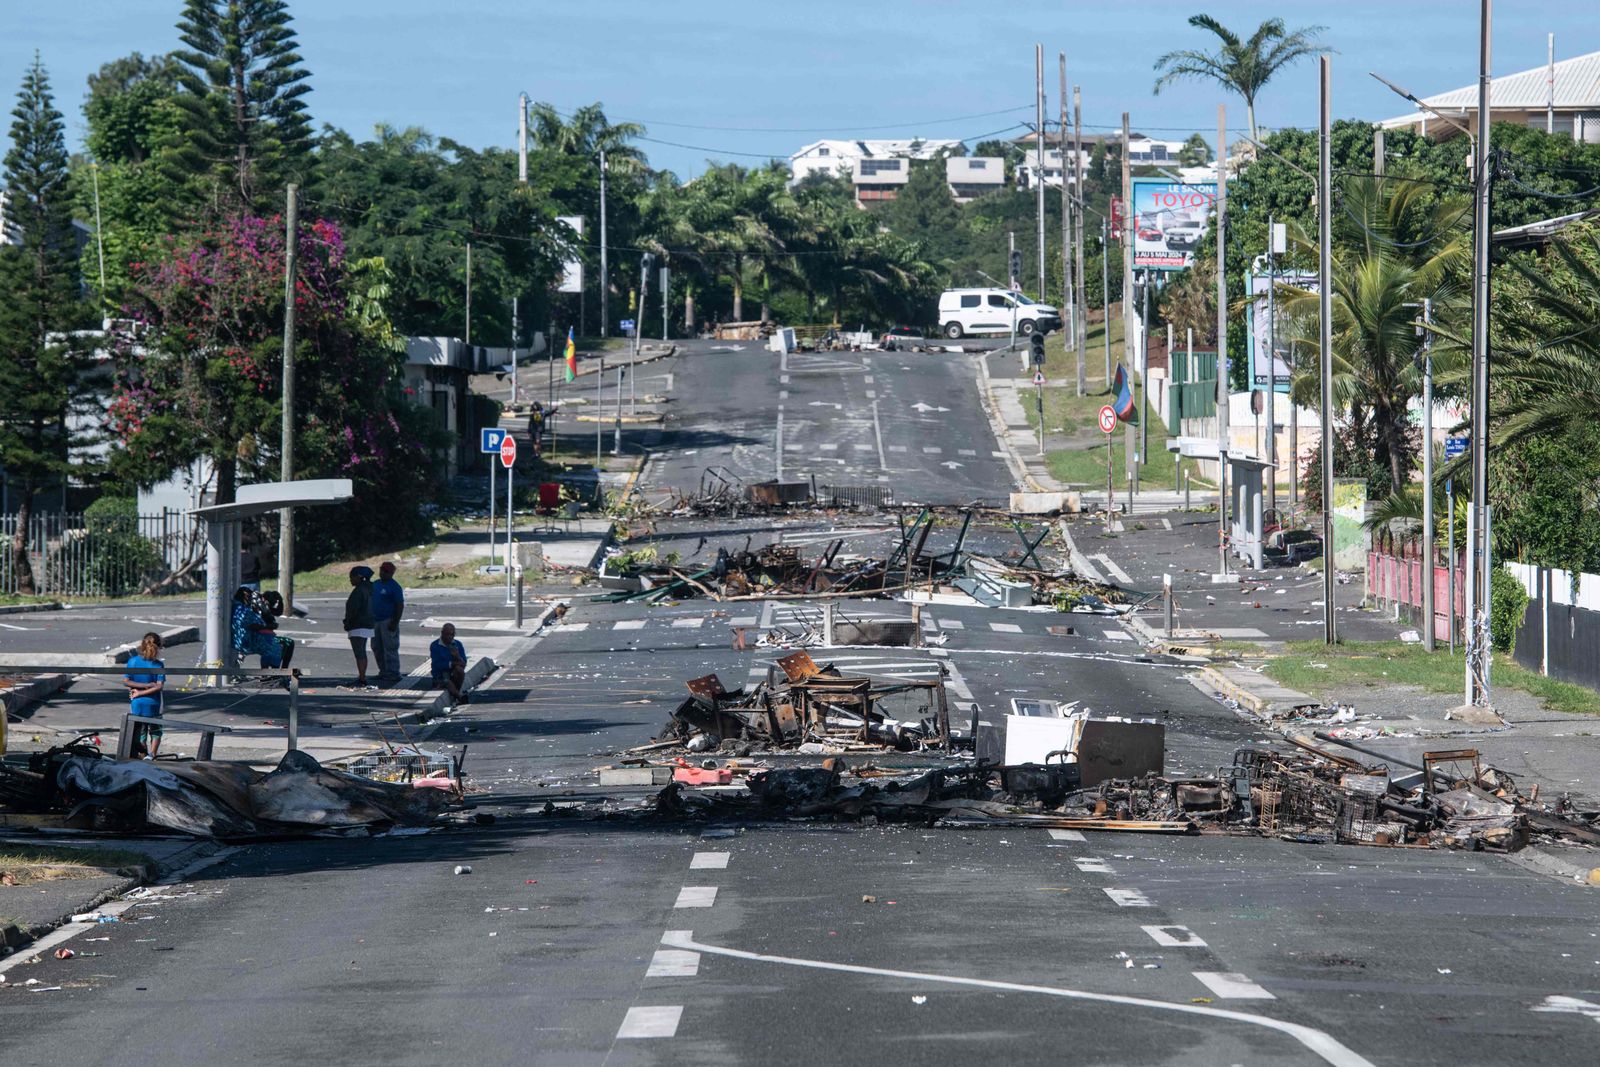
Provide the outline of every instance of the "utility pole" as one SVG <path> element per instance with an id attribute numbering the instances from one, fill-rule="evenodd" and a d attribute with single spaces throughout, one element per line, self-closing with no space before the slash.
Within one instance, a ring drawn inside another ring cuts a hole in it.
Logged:
<path id="1" fill-rule="evenodd" d="M 1045 205 L 1045 183 L 1044 179 L 1047 138 L 1045 126 L 1045 102 L 1043 76 L 1043 59 L 1042 44 L 1036 44 L 1036 104 L 1038 163 L 1036 190 L 1036 220 L 1038 293 L 1041 300 L 1046 297 Z"/>
<path id="2" fill-rule="evenodd" d="M 1109 220 L 1102 217 L 1102 279 L 1104 312 L 1103 321 L 1103 333 L 1105 364 L 1105 383 L 1109 389 L 1112 380 L 1111 367 L 1111 348 L 1109 334 L 1109 309 L 1110 305 L 1109 284 Z"/>
<path id="3" fill-rule="evenodd" d="M 286 191 L 285 270 L 285 300 L 281 397 L 282 405 L 280 453 L 280 481 L 292 482 L 294 472 L 293 453 L 295 437 L 294 416 L 295 394 L 296 301 L 298 186 L 290 183 Z M 294 528 L 292 508 L 282 508 L 280 512 L 278 590 L 283 599 L 286 613 L 292 610 L 294 593 Z"/>
<path id="4" fill-rule="evenodd" d="M 1268 258 L 1269 284 L 1267 308 L 1268 324 L 1268 344 L 1267 348 L 1268 384 L 1266 399 L 1266 411 L 1268 428 L 1267 447 L 1267 459 L 1270 465 L 1268 485 L 1268 506 L 1275 514 L 1277 507 L 1278 456 L 1276 442 L 1275 404 L 1277 351 L 1275 298 L 1276 282 L 1276 256 L 1286 249 L 1286 231 L 1269 215 L 1268 236 Z"/>
<path id="5" fill-rule="evenodd" d="M 1122 316 L 1124 328 L 1123 349 L 1123 364 L 1125 368 L 1132 368 L 1133 322 L 1132 318 L 1133 304 L 1130 298 L 1133 284 L 1132 267 L 1134 244 L 1134 217 L 1131 186 L 1130 135 L 1129 113 L 1122 113 L 1121 188 L 1123 210 L 1122 231 Z M 1108 386 L 1112 378 L 1108 366 L 1107 377 Z"/>
<path id="6" fill-rule="evenodd" d="M 1081 92 L 1075 85 L 1073 91 L 1074 111 L 1073 194 L 1075 250 L 1076 262 L 1075 278 L 1077 283 L 1076 302 L 1079 312 L 1074 340 L 1077 357 L 1077 391 L 1079 396 L 1087 394 L 1086 361 L 1087 313 L 1084 240 L 1083 176 L 1081 162 L 1082 151 Z"/>
<path id="7" fill-rule="evenodd" d="M 1063 290 L 1062 308 L 1066 317 L 1062 341 L 1064 357 L 1068 337 L 1076 338 L 1078 309 L 1075 303 L 1072 265 L 1071 220 L 1071 193 L 1066 158 L 1067 103 L 1066 58 L 1064 53 L 1059 53 L 1060 84 L 1059 111 L 1059 143 L 1062 162 L 1061 211 Z M 1079 352 L 1079 381 L 1077 395 L 1082 396 L 1084 391 L 1081 379 L 1082 360 Z"/>
<path id="8" fill-rule="evenodd" d="M 1229 411 L 1229 378 L 1227 324 L 1227 290 L 1225 262 L 1227 211 L 1227 173 L 1226 112 L 1225 105 L 1218 105 L 1216 233 L 1217 261 L 1216 268 L 1217 300 L 1216 409 L 1219 454 L 1218 487 L 1219 557 L 1220 563 L 1219 574 L 1228 575 L 1227 546 L 1228 541 L 1227 498 L 1227 456 L 1230 442 Z"/>
<path id="9" fill-rule="evenodd" d="M 1382 127 L 1375 127 L 1373 131 L 1373 148 L 1374 168 L 1373 172 L 1376 177 L 1381 178 L 1385 176 L 1386 168 L 1386 143 L 1385 132 Z"/>
<path id="10" fill-rule="evenodd" d="M 1554 42 L 1554 33 L 1548 33 L 1547 82 L 1546 134 L 1554 134 L 1555 69 Z"/>
<path id="11" fill-rule="evenodd" d="M 99 301 L 102 315 L 106 306 L 106 286 L 102 220 L 100 198 L 98 184 L 98 161 L 93 161 L 90 165 L 93 184 L 93 191 L 95 207 L 95 229 L 97 248 L 99 283 Z"/>
<path id="12" fill-rule="evenodd" d="M 471 301 L 472 297 L 472 246 L 469 241 L 466 246 L 466 276 L 465 299 L 465 343 L 470 346 L 472 335 Z"/>
<path id="13" fill-rule="evenodd" d="M 603 150 L 599 153 L 600 171 L 600 275 L 599 279 L 600 313 L 599 336 L 602 340 L 608 336 L 608 265 L 606 195 L 607 185 L 607 165 L 606 154 Z"/>
<path id="14" fill-rule="evenodd" d="M 526 185 L 528 181 L 527 158 L 528 118 L 528 96 L 526 92 L 519 94 L 519 184 Z"/>
<path id="15" fill-rule="evenodd" d="M 1475 207 L 1471 355 L 1472 382 L 1471 435 L 1471 541 L 1468 564 L 1472 569 L 1474 591 L 1468 607 L 1470 613 L 1466 660 L 1466 703 L 1485 708 L 1492 706 L 1489 679 L 1490 656 L 1488 610 L 1492 552 L 1489 537 L 1487 469 L 1489 388 L 1488 365 L 1490 313 L 1490 200 L 1492 177 L 1490 148 L 1491 136 L 1491 34 L 1492 0 L 1480 0 L 1480 73 L 1478 89 L 1478 130 L 1475 167 Z"/>
<path id="16" fill-rule="evenodd" d="M 1433 652 L 1435 647 L 1435 634 L 1434 591 L 1436 571 L 1435 561 L 1433 492 L 1434 474 L 1433 467 L 1432 376 L 1431 299 L 1422 300 L 1423 336 L 1421 350 L 1423 377 L 1423 537 L 1423 569 L 1422 612 L 1424 624 L 1423 641 L 1426 651 Z"/>
<path id="17" fill-rule="evenodd" d="M 1336 569 L 1334 562 L 1333 512 L 1332 329 L 1331 207 L 1332 199 L 1331 154 L 1331 59 L 1324 55 L 1320 60 L 1319 161 L 1317 211 L 1319 230 L 1319 344 L 1321 424 L 1321 468 L 1324 617 L 1324 640 L 1330 646 L 1337 642 L 1335 613 Z"/>
<path id="18" fill-rule="evenodd" d="M 511 377 L 511 401 L 510 406 L 514 408 L 518 400 L 518 357 L 517 353 L 520 328 L 519 297 L 513 296 L 513 311 L 510 353 Z"/>

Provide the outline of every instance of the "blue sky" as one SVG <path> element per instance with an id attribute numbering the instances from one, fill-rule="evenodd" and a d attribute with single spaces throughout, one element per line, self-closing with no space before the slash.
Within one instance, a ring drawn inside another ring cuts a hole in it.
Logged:
<path id="1" fill-rule="evenodd" d="M 885 126 L 876 136 L 973 137 L 1032 117 L 1033 43 L 1045 44 L 1048 107 L 1056 108 L 1056 54 L 1067 52 L 1069 82 L 1083 86 L 1085 127 L 1113 127 L 1127 109 L 1137 130 L 1214 133 L 1220 91 L 1197 82 L 1152 95 L 1152 62 L 1169 49 L 1207 45 L 1210 37 L 1185 25 L 1188 16 L 1203 9 L 1242 33 L 1275 14 L 1294 24 L 1321 22 L 1334 49 L 1335 116 L 1379 119 L 1408 109 L 1366 74 L 1374 69 L 1422 96 L 1468 84 L 1476 77 L 1478 5 L 1471 0 L 1351 1 L 1330 5 L 1152 0 L 1018 0 L 1004 5 L 978 0 L 740 0 L 588 0 L 562 3 L 473 0 L 290 0 L 303 55 L 311 73 L 313 118 L 363 136 L 376 124 L 417 125 L 475 146 L 514 144 L 517 93 L 567 109 L 599 99 L 613 118 L 645 121 L 650 137 L 691 147 L 646 143 L 651 162 L 691 177 L 709 158 L 754 161 L 744 154 L 783 156 L 819 136 L 868 136 L 864 127 Z M 7 0 L 0 46 L 0 96 L 8 102 L 36 47 L 48 66 L 75 147 L 84 133 L 80 105 L 87 75 L 103 62 L 135 50 L 152 53 L 173 49 L 179 0 Z M 1495 27 L 1495 71 L 1506 73 L 1544 64 L 1547 32 L 1556 32 L 1558 59 L 1600 48 L 1600 7 L 1595 0 L 1548 0 L 1539 4 L 1501 4 Z M 1263 127 L 1315 125 L 1316 65 L 1308 61 L 1279 76 L 1258 102 Z M 1243 102 L 1229 97 L 1229 127 L 1244 128 Z"/>

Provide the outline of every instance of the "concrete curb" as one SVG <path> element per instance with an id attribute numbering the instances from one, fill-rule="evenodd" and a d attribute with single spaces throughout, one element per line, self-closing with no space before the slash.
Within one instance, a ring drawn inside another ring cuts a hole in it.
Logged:
<path id="1" fill-rule="evenodd" d="M 6 714 L 19 714 L 24 709 L 53 695 L 71 682 L 73 677 L 68 673 L 38 675 L 27 683 L 0 691 L 0 709 Z M 4 751 L 5 726 L 0 722 L 0 752 Z"/>
<path id="2" fill-rule="evenodd" d="M 1573 854 L 1585 857 L 1577 861 L 1571 860 L 1553 850 L 1536 846 L 1529 846 L 1506 857 L 1523 868 L 1583 886 L 1600 888 L 1600 866 L 1596 866 L 1596 860 L 1600 858 L 1600 854 L 1585 850 L 1572 850 Z"/>
<path id="3" fill-rule="evenodd" d="M 37 604 L 27 604 L 0 606 L 0 616 L 41 611 L 50 611 L 63 610 L 64 606 L 60 600 Z"/>
<path id="4" fill-rule="evenodd" d="M 1307 694 L 1278 685 L 1252 672 L 1235 667 L 1213 665 L 1202 668 L 1198 673 L 1199 679 L 1220 693 L 1258 716 L 1270 719 L 1292 711 L 1295 707 L 1307 705 L 1318 706 L 1321 702 Z"/>
<path id="5" fill-rule="evenodd" d="M 1045 492 L 1056 491 L 1047 488 L 1030 474 L 1026 464 L 1010 439 L 1010 432 L 999 415 L 997 402 L 993 394 L 993 383 L 988 371 L 986 357 L 981 357 L 978 361 L 979 368 L 978 381 L 980 396 L 992 433 L 1001 449 L 1006 455 L 1006 461 L 1016 485 L 1034 492 Z"/>
<path id="6" fill-rule="evenodd" d="M 170 628 L 159 632 L 164 648 L 199 641 L 199 632 L 196 626 Z M 137 650 L 138 642 L 134 640 L 104 654 L 108 665 L 125 664 Z"/>

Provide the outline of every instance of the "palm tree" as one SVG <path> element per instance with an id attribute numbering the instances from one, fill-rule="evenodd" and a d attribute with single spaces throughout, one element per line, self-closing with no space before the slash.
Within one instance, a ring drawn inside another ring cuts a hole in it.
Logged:
<path id="1" fill-rule="evenodd" d="M 534 142 L 537 146 L 567 154 L 596 159 L 601 151 L 606 152 L 608 168 L 627 172 L 645 169 L 645 157 L 643 151 L 629 142 L 645 133 L 645 126 L 631 122 L 611 123 L 607 118 L 600 103 L 581 106 L 566 121 L 551 104 L 539 102 L 531 105 L 530 114 Z"/>
<path id="2" fill-rule="evenodd" d="M 1308 26 L 1289 32 L 1282 19 L 1270 19 L 1263 22 L 1248 40 L 1243 40 L 1209 15 L 1194 15 L 1189 20 L 1190 25 L 1213 33 L 1221 42 L 1221 48 L 1214 53 L 1191 49 L 1169 52 L 1156 61 L 1155 70 L 1163 72 L 1153 87 L 1156 95 L 1170 83 L 1183 78 L 1200 78 L 1213 80 L 1241 95 L 1246 103 L 1251 140 L 1259 140 L 1255 116 L 1255 101 L 1259 92 L 1279 70 L 1300 59 L 1331 50 L 1314 44 L 1314 38 L 1326 27 Z"/>
<path id="3" fill-rule="evenodd" d="M 1421 378 L 1415 358 L 1421 343 L 1417 328 L 1422 300 L 1431 300 L 1439 316 L 1448 316 L 1459 296 L 1454 281 L 1470 255 L 1467 228 L 1468 202 L 1454 197 L 1429 202 L 1426 185 L 1364 178 L 1346 184 L 1334 235 L 1333 292 L 1333 400 L 1358 440 L 1370 442 L 1376 457 L 1388 466 L 1392 493 L 1405 487 L 1413 462 L 1409 405 L 1420 391 Z M 1285 300 L 1286 313 L 1302 315 L 1313 328 L 1317 320 L 1317 295 L 1302 290 Z M 1320 382 L 1314 368 L 1296 374 L 1293 389 L 1298 402 L 1316 405 Z M 1315 250 L 1315 238 L 1297 230 L 1295 240 L 1309 251 Z M 1298 339 L 1314 353 L 1320 345 L 1316 336 Z"/>

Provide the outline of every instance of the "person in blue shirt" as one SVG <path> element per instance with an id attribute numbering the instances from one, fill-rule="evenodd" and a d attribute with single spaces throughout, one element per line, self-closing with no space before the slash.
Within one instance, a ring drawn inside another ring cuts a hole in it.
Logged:
<path id="1" fill-rule="evenodd" d="M 164 670 L 164 662 L 160 659 L 162 644 L 159 634 L 149 631 L 142 638 L 134 654 L 127 661 L 128 673 L 124 675 L 122 683 L 128 691 L 131 714 L 150 719 L 161 719 L 163 706 L 164 674 L 151 672 Z M 157 754 L 163 728 L 154 724 L 135 725 L 131 753 L 136 758 L 154 758 Z"/>
<path id="2" fill-rule="evenodd" d="M 377 663 L 379 684 L 390 685 L 397 683 L 403 675 L 400 667 L 398 629 L 404 606 L 403 588 L 394 578 L 395 564 L 389 560 L 380 565 L 378 580 L 372 584 L 372 612 L 374 620 L 373 651 Z"/>
<path id="3" fill-rule="evenodd" d="M 432 642 L 429 649 L 431 671 L 434 688 L 445 688 L 457 704 L 470 703 L 464 688 L 464 676 L 466 665 L 466 655 L 463 644 L 456 639 L 454 625 L 446 623 L 443 627 L 439 638 Z"/>
<path id="4" fill-rule="evenodd" d="M 250 590 L 242 586 L 236 590 L 230 625 L 232 648 L 243 655 L 260 655 L 262 668 L 278 668 L 283 666 L 282 645 L 272 632 L 273 626 L 256 608 L 255 598 Z"/>

